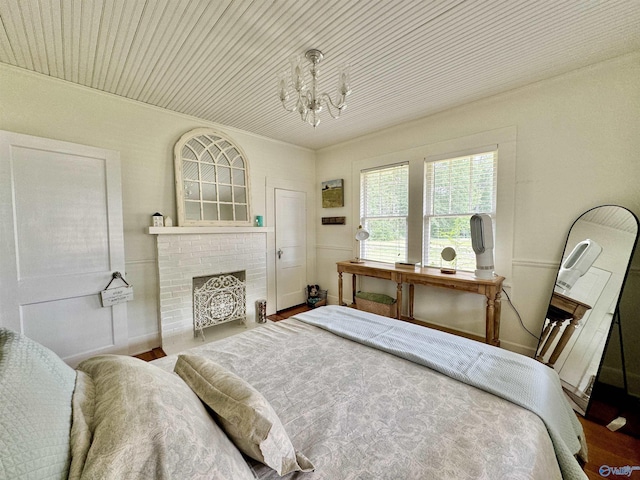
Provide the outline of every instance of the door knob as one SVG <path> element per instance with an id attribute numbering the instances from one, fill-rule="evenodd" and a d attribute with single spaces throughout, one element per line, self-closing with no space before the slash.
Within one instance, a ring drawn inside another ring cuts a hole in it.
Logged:
<path id="1" fill-rule="evenodd" d="M 282 249 L 278 249 L 277 253 L 278 257 L 278 259 L 281 259 L 281 257 L 283 253 Z"/>

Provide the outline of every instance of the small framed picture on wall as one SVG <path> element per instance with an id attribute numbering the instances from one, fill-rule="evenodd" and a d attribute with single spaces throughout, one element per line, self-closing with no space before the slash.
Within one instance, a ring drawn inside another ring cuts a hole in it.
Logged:
<path id="1" fill-rule="evenodd" d="M 327 208 L 344 207 L 344 192 L 343 179 L 334 180 L 326 181 L 322 182 L 322 207 Z"/>

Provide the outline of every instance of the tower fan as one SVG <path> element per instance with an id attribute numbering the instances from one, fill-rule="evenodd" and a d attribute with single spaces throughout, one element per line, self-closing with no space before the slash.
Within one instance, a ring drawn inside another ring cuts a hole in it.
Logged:
<path id="1" fill-rule="evenodd" d="M 569 255 L 562 263 L 557 277 L 556 284 L 562 291 L 561 293 L 566 294 L 574 286 L 575 282 L 587 272 L 594 263 L 602 251 L 602 247 L 596 242 L 590 239 L 585 239 L 577 244 Z"/>
<path id="2" fill-rule="evenodd" d="M 476 255 L 476 265 L 475 276 L 478 278 L 488 279 L 493 278 L 494 270 L 494 258 L 493 253 L 494 243 L 491 217 L 487 214 L 474 214 L 470 220 L 470 224 L 472 247 Z"/>

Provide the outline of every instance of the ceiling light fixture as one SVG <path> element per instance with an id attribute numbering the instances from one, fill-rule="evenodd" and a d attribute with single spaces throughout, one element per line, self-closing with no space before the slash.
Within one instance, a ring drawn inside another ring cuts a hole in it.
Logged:
<path id="1" fill-rule="evenodd" d="M 338 118 L 346 107 L 346 97 L 351 93 L 350 86 L 350 75 L 348 66 L 340 68 L 338 82 L 338 100 L 334 103 L 330 95 L 326 93 L 318 93 L 317 83 L 319 72 L 317 67 L 323 58 L 323 53 L 316 49 L 310 49 L 304 54 L 309 63 L 310 81 L 304 70 L 303 61 L 298 55 L 291 60 L 291 69 L 290 80 L 286 71 L 280 74 L 278 81 L 279 87 L 279 97 L 285 110 L 292 112 L 298 111 L 302 120 L 316 128 L 320 122 L 319 114 L 325 105 L 330 115 L 334 118 Z M 291 107 L 287 106 L 290 87 L 295 91 L 296 103 Z"/>

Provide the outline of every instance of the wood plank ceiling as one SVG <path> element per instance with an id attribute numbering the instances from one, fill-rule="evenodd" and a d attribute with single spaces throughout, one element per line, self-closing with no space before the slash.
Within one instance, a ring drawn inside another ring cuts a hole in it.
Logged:
<path id="1" fill-rule="evenodd" d="M 1 0 L 0 5 L 0 62 L 279 140 L 314 149 L 321 148 L 473 101 L 640 49 L 640 0 L 397 0 L 391 1 L 321 0 L 315 1 L 283 0 Z M 315 130 L 293 113 L 284 112 L 277 97 L 277 74 L 287 68 L 291 55 L 303 55 L 308 48 L 321 49 L 325 55 L 319 83 L 321 91 L 335 93 L 338 66 L 351 64 L 353 92 L 343 116 L 336 121 L 323 112 L 321 125 Z"/>

